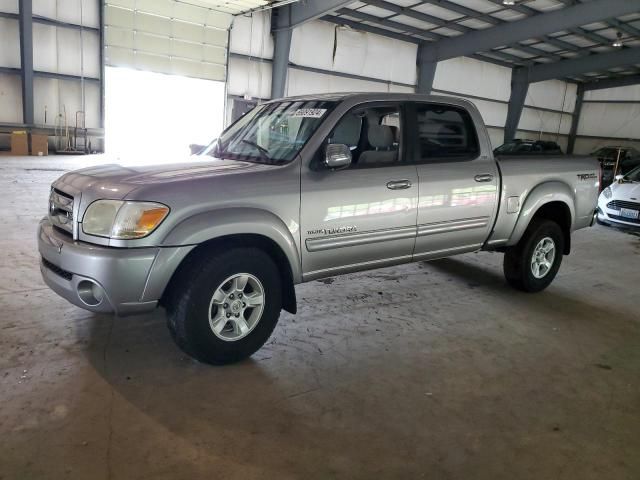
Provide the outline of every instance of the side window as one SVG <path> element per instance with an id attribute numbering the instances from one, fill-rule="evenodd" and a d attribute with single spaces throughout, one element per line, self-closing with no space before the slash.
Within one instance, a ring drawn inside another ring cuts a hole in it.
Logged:
<path id="1" fill-rule="evenodd" d="M 435 159 L 473 159 L 479 155 L 479 149 L 477 135 L 473 122 L 468 112 L 461 108 L 453 106 L 432 104 L 416 104 L 419 149 L 418 154 L 421 161 L 431 161 Z"/>
<path id="2" fill-rule="evenodd" d="M 400 161 L 401 133 L 401 119 L 399 107 L 395 105 L 379 105 L 354 109 L 345 115 L 338 123 L 328 138 L 328 142 L 332 144 L 345 144 L 350 148 L 352 155 L 352 163 L 350 168 L 366 168 L 395 165 Z"/>

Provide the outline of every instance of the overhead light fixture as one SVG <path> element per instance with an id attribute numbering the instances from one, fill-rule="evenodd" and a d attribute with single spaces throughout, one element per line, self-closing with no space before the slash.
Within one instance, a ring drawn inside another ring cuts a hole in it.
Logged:
<path id="1" fill-rule="evenodd" d="M 506 6 L 514 6 L 516 2 L 515 0 L 502 0 L 502 4 Z"/>
<path id="2" fill-rule="evenodd" d="M 612 43 L 612 46 L 617 48 L 621 48 L 623 45 L 622 37 L 622 33 L 618 31 L 616 40 Z"/>

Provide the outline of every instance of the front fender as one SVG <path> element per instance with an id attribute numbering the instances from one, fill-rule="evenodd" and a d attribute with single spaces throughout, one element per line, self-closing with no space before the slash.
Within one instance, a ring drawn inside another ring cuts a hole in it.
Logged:
<path id="1" fill-rule="evenodd" d="M 512 246 L 519 242 L 532 219 L 541 207 L 551 202 L 561 202 L 567 205 L 571 214 L 571 226 L 570 231 L 572 231 L 576 216 L 575 213 L 575 197 L 572 191 L 568 185 L 564 183 L 556 181 L 552 181 L 543 183 L 537 186 L 527 195 L 519 214 L 518 219 L 506 246 Z"/>
<path id="2" fill-rule="evenodd" d="M 210 240 L 227 236 L 243 234 L 260 235 L 273 241 L 278 245 L 287 258 L 290 265 L 294 283 L 301 283 L 301 264 L 299 250 L 294 238 L 298 233 L 298 224 L 294 221 L 288 226 L 278 217 L 270 212 L 256 208 L 227 208 L 200 213 L 186 219 L 176 225 L 163 240 L 162 245 L 167 246 L 197 245 Z"/>

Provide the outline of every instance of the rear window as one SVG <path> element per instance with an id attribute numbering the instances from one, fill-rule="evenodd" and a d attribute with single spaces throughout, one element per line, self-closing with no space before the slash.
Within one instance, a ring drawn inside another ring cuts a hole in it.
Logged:
<path id="1" fill-rule="evenodd" d="M 437 159 L 471 159 L 479 156 L 479 148 L 477 134 L 472 120 L 468 112 L 461 108 L 453 106 L 432 104 L 417 104 L 416 108 L 418 128 L 419 155 L 421 160 L 426 161 Z"/>

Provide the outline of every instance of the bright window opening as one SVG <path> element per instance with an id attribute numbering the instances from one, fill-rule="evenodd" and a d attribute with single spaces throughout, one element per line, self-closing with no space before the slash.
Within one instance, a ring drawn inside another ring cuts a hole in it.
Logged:
<path id="1" fill-rule="evenodd" d="M 106 71 L 105 80 L 106 109 L 105 114 L 106 153 L 116 157 L 134 159 L 138 162 L 150 162 L 179 161 L 190 154 L 190 144 L 205 145 L 218 136 L 223 129 L 225 88 L 224 83 L 220 82 L 118 68 L 108 67 Z"/>

